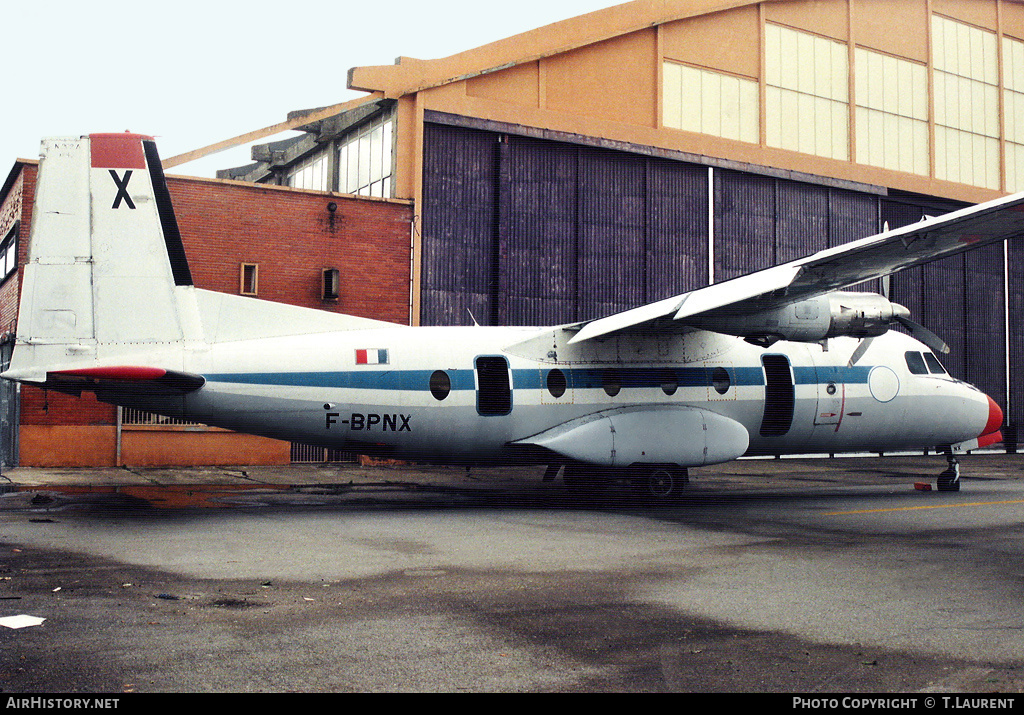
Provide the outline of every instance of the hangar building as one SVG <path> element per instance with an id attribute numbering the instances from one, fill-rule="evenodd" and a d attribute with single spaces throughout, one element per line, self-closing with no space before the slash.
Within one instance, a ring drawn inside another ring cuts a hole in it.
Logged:
<path id="1" fill-rule="evenodd" d="M 599 317 L 971 204 L 1024 189 L 1024 3 L 1007 0 L 634 0 L 434 61 L 400 57 L 394 65 L 351 68 L 348 86 L 368 93 L 365 103 L 308 127 L 301 139 L 254 149 L 255 164 L 218 173 L 223 177 L 411 199 L 416 209 L 413 254 L 412 317 L 421 324 L 547 324 Z M 951 373 L 977 385 L 999 401 L 1007 416 L 1010 443 L 1024 414 L 1024 246 L 994 246 L 904 272 L 870 287 L 905 305 L 953 348 L 945 360 Z"/>
<path id="2" fill-rule="evenodd" d="M 367 94 L 338 113 L 303 125 L 301 137 L 253 147 L 253 164 L 217 172 L 224 186 L 272 185 L 289 195 L 358 197 L 376 207 L 405 206 L 412 226 L 404 241 L 380 243 L 412 264 L 405 285 L 381 286 L 380 301 L 402 301 L 413 324 L 548 324 L 596 318 L 971 204 L 1024 189 L 1024 3 L 1012 0 L 635 0 L 440 59 L 399 58 L 394 65 L 351 68 L 347 85 Z M 1001 403 L 1007 418 L 1006 442 L 1012 449 L 1024 410 L 1024 245 L 992 246 L 904 272 L 870 286 L 905 306 L 953 347 L 945 362 L 951 373 L 977 385 Z M 375 270 L 374 262 L 347 260 L 340 281 L 355 284 Z M 300 236 L 273 257 L 283 266 L 311 249 Z M 196 225 L 197 246 L 214 224 Z"/>

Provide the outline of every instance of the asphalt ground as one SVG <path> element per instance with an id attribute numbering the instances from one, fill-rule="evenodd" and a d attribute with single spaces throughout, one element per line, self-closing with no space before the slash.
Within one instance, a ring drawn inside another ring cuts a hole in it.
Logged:
<path id="1" fill-rule="evenodd" d="M 977 453 L 963 458 L 963 491 L 934 492 L 935 478 L 946 464 L 940 455 L 748 460 L 692 471 L 687 495 L 673 506 L 651 506 L 617 486 L 584 501 L 558 480 L 545 482 L 543 468 L 513 466 L 473 470 L 393 464 L 170 469 L 8 470 L 0 480 L 0 617 L 24 614 L 46 619 L 36 626 L 0 630 L 0 693 L 305 692 L 549 692 L 966 693 L 1024 692 L 1024 456 Z"/>
<path id="2" fill-rule="evenodd" d="M 545 466 L 454 467 L 390 463 L 366 464 L 336 463 L 324 464 L 265 466 L 135 467 L 78 468 L 12 468 L 0 473 L 0 493 L 31 492 L 62 494 L 108 493 L 115 489 L 126 493 L 151 494 L 154 506 L 181 507 L 189 505 L 188 493 L 204 493 L 208 487 L 243 490 L 263 489 L 274 490 L 374 490 L 426 492 L 452 490 L 532 493 L 544 485 Z M 819 456 L 745 459 L 691 470 L 691 492 L 749 492 L 763 489 L 784 490 L 815 486 L 824 488 L 874 484 L 917 486 L 927 483 L 934 490 L 936 477 L 946 464 L 941 454 L 922 454 L 837 456 L 829 458 Z M 966 479 L 1024 478 L 1024 456 L 992 451 L 961 456 Z"/>

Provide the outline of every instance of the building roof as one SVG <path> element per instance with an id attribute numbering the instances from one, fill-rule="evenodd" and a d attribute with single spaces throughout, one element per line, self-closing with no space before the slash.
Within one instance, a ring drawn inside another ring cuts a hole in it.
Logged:
<path id="1" fill-rule="evenodd" d="M 348 88 L 369 92 L 380 91 L 389 99 L 509 68 L 523 63 L 558 54 L 614 37 L 656 26 L 668 22 L 757 4 L 762 0 L 635 0 L 629 2 L 560 21 L 441 59 L 423 60 L 400 56 L 394 65 L 355 67 L 348 71 Z M 845 0 L 832 0 L 844 4 Z"/>

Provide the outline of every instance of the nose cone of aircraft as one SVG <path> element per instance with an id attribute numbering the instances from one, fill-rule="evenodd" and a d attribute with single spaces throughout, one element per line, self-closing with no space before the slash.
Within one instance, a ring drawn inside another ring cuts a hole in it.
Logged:
<path id="1" fill-rule="evenodd" d="M 987 446 L 1002 441 L 1002 435 L 1000 429 L 1003 423 L 1004 416 L 1002 411 L 998 404 L 989 396 L 988 399 L 989 410 L 987 422 L 978 438 L 979 447 Z"/>

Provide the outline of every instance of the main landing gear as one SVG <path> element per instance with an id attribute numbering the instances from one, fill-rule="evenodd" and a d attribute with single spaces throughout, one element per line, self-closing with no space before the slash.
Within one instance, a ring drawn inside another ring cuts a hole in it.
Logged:
<path id="1" fill-rule="evenodd" d="M 939 491 L 960 491 L 960 466 L 958 461 L 955 456 L 951 447 L 944 447 L 942 451 L 945 455 L 947 460 L 947 468 L 938 476 L 937 483 L 937 487 Z"/>
<path id="2" fill-rule="evenodd" d="M 623 468 L 604 467 L 582 464 L 566 464 L 562 480 L 573 493 L 592 497 L 616 484 L 622 483 L 629 487 L 634 495 L 648 502 L 659 504 L 672 503 L 682 495 L 689 481 L 687 469 L 673 465 L 635 465 Z"/>
<path id="3" fill-rule="evenodd" d="M 651 466 L 643 465 L 636 468 L 636 473 L 632 479 L 633 488 L 645 497 L 660 503 L 670 501 L 680 497 L 689 480 L 688 469 L 671 465 L 659 465 Z"/>

